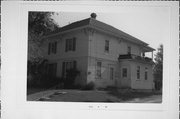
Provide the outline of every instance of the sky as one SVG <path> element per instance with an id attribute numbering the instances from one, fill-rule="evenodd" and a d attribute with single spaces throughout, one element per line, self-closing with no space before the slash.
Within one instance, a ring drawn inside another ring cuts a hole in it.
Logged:
<path id="1" fill-rule="evenodd" d="M 168 40 L 169 36 L 170 36 L 169 31 L 170 27 L 169 16 L 169 9 L 168 9 L 164 7 L 159 7 L 155 6 L 157 7 L 144 7 L 146 8 L 141 7 L 132 9 L 131 7 L 130 11 L 128 8 L 123 10 L 119 12 L 95 12 L 97 15 L 96 19 L 100 21 L 110 25 L 133 36 L 149 44 L 149 46 L 155 49 L 157 49 L 161 43 L 162 45 L 165 40 Z M 70 23 L 84 19 L 89 18 L 92 12 L 60 12 L 52 17 L 57 22 L 60 27 L 67 25 Z M 156 54 L 156 51 L 154 51 L 154 54 Z"/>

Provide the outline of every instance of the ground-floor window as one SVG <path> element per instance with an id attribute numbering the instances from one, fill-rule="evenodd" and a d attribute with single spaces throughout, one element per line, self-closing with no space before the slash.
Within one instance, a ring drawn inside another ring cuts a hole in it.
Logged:
<path id="1" fill-rule="evenodd" d="M 97 78 L 101 78 L 101 70 L 102 62 L 98 61 L 97 64 L 96 72 L 96 76 Z"/>
<path id="2" fill-rule="evenodd" d="M 137 79 L 140 79 L 140 66 L 137 66 Z"/>
<path id="3" fill-rule="evenodd" d="M 62 76 L 65 77 L 66 77 L 67 70 L 74 69 L 76 69 L 77 65 L 76 67 L 77 63 L 74 59 L 74 61 L 67 61 L 63 62 L 62 67 Z"/>
<path id="4" fill-rule="evenodd" d="M 145 80 L 149 79 L 148 78 L 148 68 L 146 66 L 145 71 Z"/>
<path id="5" fill-rule="evenodd" d="M 57 63 L 52 63 L 48 65 L 48 73 L 50 77 L 55 77 L 56 76 L 57 68 Z"/>
<path id="6" fill-rule="evenodd" d="M 122 68 L 122 77 L 125 78 L 127 77 L 127 68 Z"/>
<path id="7" fill-rule="evenodd" d="M 110 79 L 113 80 L 114 76 L 114 68 L 110 67 Z"/>

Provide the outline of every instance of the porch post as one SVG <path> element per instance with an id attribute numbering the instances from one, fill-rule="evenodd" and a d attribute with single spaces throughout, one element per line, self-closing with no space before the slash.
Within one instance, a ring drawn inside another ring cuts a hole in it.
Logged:
<path id="1" fill-rule="evenodd" d="M 152 52 L 152 61 L 153 59 L 153 50 Z"/>

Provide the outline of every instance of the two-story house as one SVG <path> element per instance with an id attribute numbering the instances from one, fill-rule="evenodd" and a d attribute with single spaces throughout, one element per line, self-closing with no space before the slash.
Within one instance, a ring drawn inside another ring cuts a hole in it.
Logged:
<path id="1" fill-rule="evenodd" d="M 44 51 L 44 57 L 50 62 L 49 67 L 50 74 L 59 77 L 64 77 L 67 69 L 74 68 L 80 71 L 80 74 L 76 77 L 75 84 L 81 85 L 85 85 L 92 81 L 98 87 L 115 86 L 120 88 L 145 89 L 154 89 L 153 76 L 153 70 L 152 72 L 153 63 L 152 59 L 145 57 L 146 52 L 153 52 L 154 49 L 148 46 L 148 44 L 142 41 L 107 24 L 100 21 L 96 20 L 96 16 L 91 15 L 91 17 L 83 20 L 72 23 L 61 28 L 57 31 L 45 37 L 45 41 L 43 45 Z"/>

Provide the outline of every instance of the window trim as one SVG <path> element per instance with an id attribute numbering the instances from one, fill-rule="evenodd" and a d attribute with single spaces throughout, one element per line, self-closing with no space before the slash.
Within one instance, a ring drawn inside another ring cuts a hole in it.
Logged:
<path id="1" fill-rule="evenodd" d="M 65 39 L 65 52 L 71 51 L 75 51 L 76 49 L 76 37 L 71 38 Z"/>
<path id="2" fill-rule="evenodd" d="M 55 42 L 49 42 L 48 45 L 48 55 L 55 54 L 57 53 L 57 41 L 53 41 Z"/>
<path id="3" fill-rule="evenodd" d="M 122 78 L 127 78 L 128 76 L 128 72 L 127 67 L 123 67 L 122 70 Z M 126 71 L 126 74 L 125 72 L 126 75 L 124 75 L 124 71 Z"/>

